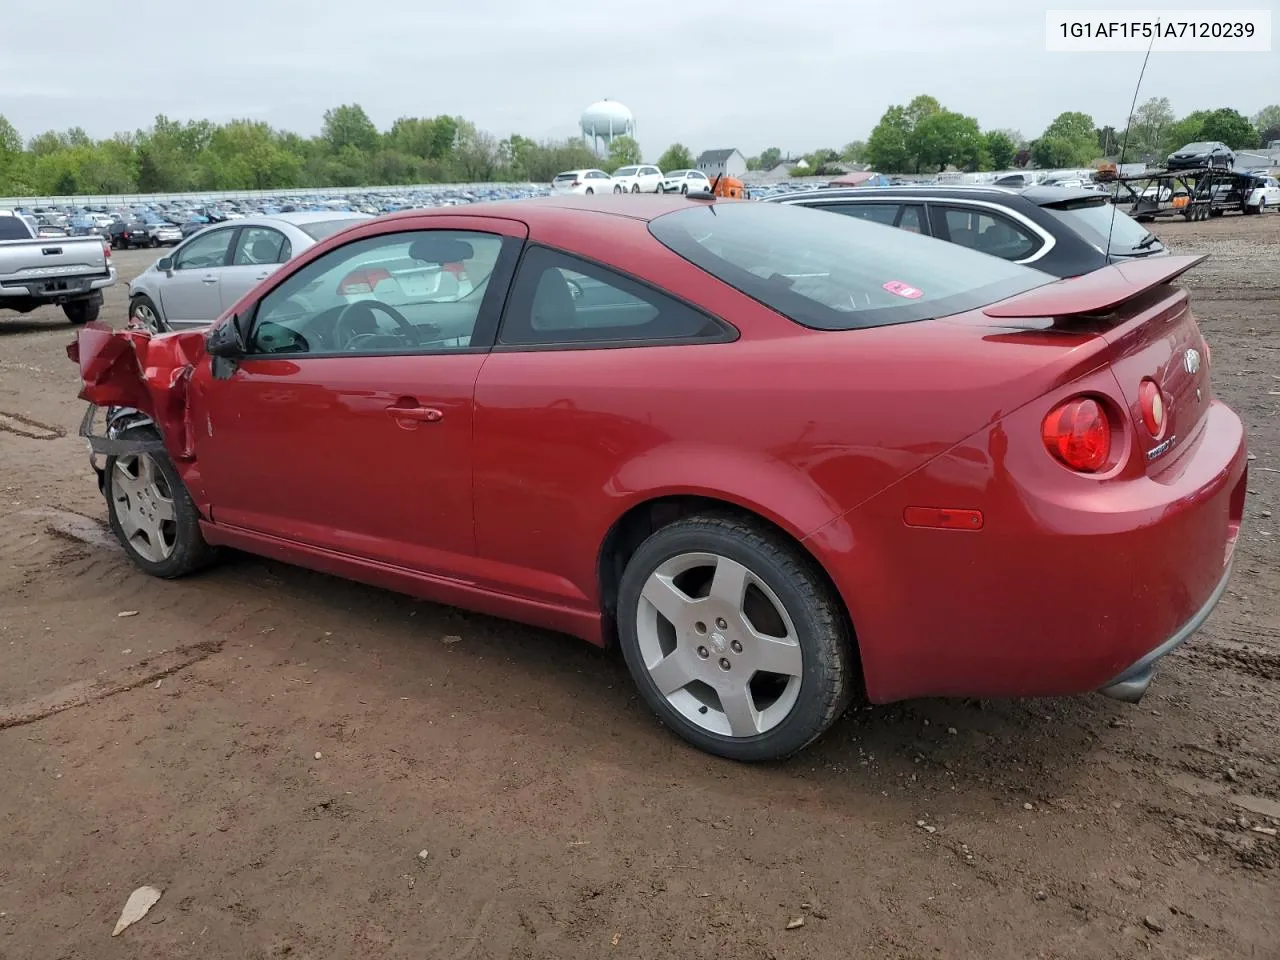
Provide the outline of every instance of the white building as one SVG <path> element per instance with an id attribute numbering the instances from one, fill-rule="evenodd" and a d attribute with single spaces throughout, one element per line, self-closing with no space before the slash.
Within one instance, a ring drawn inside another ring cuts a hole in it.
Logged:
<path id="1" fill-rule="evenodd" d="M 696 168 L 709 177 L 720 175 L 730 177 L 741 178 L 747 171 L 746 159 L 740 151 L 734 148 L 703 151 L 696 161 Z"/>

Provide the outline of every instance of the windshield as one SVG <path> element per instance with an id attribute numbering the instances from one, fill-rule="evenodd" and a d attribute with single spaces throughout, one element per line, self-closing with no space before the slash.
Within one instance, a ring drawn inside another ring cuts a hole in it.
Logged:
<path id="1" fill-rule="evenodd" d="M 1203 142 L 1199 142 L 1189 144 L 1183 147 L 1181 152 L 1205 152 L 1209 150 L 1213 147 L 1213 143 Z"/>
<path id="2" fill-rule="evenodd" d="M 318 221 L 300 224 L 299 228 L 314 240 L 320 241 L 352 225 L 362 218 L 354 217 L 347 217 L 338 219 Z"/>
<path id="3" fill-rule="evenodd" d="M 1103 198 L 1086 198 L 1052 205 L 1044 208 L 1051 215 L 1073 229 L 1098 248 L 1112 255 L 1141 255 L 1162 252 L 1164 248 L 1157 239 L 1148 243 L 1150 232 L 1143 226 Z"/>
<path id="4" fill-rule="evenodd" d="M 682 169 L 677 169 L 679 170 L 669 171 L 666 176 L 669 178 L 676 178 L 685 176 L 689 171 Z"/>
<path id="5" fill-rule="evenodd" d="M 844 330 L 923 320 L 973 310 L 1055 280 L 1047 274 L 950 243 L 852 217 L 840 216 L 802 206 L 733 201 L 693 207 L 656 218 L 648 227 L 655 238 L 691 263 L 797 323 L 816 329 Z"/>
<path id="6" fill-rule="evenodd" d="M 632 176 L 636 174 L 638 169 L 637 167 L 632 166 L 630 167 L 623 167 L 615 171 L 615 176 L 623 177 L 624 176 Z"/>

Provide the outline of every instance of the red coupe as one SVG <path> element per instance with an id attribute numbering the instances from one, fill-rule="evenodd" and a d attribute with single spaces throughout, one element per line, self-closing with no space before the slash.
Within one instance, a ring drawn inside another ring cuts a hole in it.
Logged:
<path id="1" fill-rule="evenodd" d="M 156 577 L 180 577 L 208 563 L 218 546 L 238 548 L 431 599 L 619 645 L 641 693 L 664 723 L 704 750 L 742 760 L 784 757 L 818 738 L 858 692 L 877 702 L 932 695 L 1020 696 L 1100 692 L 1135 702 L 1150 683 L 1155 662 L 1197 630 L 1225 589 L 1247 489 L 1242 423 L 1212 395 L 1209 351 L 1175 278 L 1199 260 L 1178 256 L 1125 263 L 1064 281 L 962 247 L 861 220 L 790 206 L 702 197 L 544 198 L 397 214 L 363 222 L 304 252 L 235 304 L 209 331 L 156 335 L 89 325 L 70 348 L 91 406 L 84 425 L 114 530 L 135 563 Z M 100 432 L 94 405 L 109 407 Z"/>

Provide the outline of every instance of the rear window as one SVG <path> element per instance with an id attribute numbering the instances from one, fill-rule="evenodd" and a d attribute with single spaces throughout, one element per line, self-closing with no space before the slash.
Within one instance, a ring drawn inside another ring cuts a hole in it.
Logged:
<path id="1" fill-rule="evenodd" d="M 360 218 L 351 217 L 338 219 L 310 222 L 296 225 L 312 239 L 319 241 L 324 239 L 339 231 L 355 224 Z"/>
<path id="2" fill-rule="evenodd" d="M 1163 252 L 1165 248 L 1156 240 L 1139 248 L 1149 240 L 1151 232 L 1104 198 L 1085 198 L 1055 204 L 1042 208 L 1099 249 L 1118 256 L 1139 255 Z"/>
<path id="3" fill-rule="evenodd" d="M 733 201 L 703 204 L 653 219 L 648 229 L 658 241 L 703 270 L 794 321 L 808 327 L 826 330 L 858 329 L 928 319 L 979 308 L 1055 280 L 1047 274 L 939 240 L 801 206 Z"/>
<path id="4" fill-rule="evenodd" d="M 0 219 L 0 240 L 18 240 L 31 239 L 31 234 L 25 222 L 15 216 L 3 215 Z"/>
<path id="5" fill-rule="evenodd" d="M 568 181 L 576 180 L 579 176 L 577 172 L 559 173 L 554 179 L 555 182 Z"/>

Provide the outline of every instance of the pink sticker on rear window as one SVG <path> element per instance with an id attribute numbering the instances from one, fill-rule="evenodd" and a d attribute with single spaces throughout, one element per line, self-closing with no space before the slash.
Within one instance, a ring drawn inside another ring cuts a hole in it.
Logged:
<path id="1" fill-rule="evenodd" d="M 900 281 L 893 280 L 883 284 L 883 289 L 889 292 L 902 297 L 910 299 L 917 299 L 923 296 L 922 291 Z"/>

